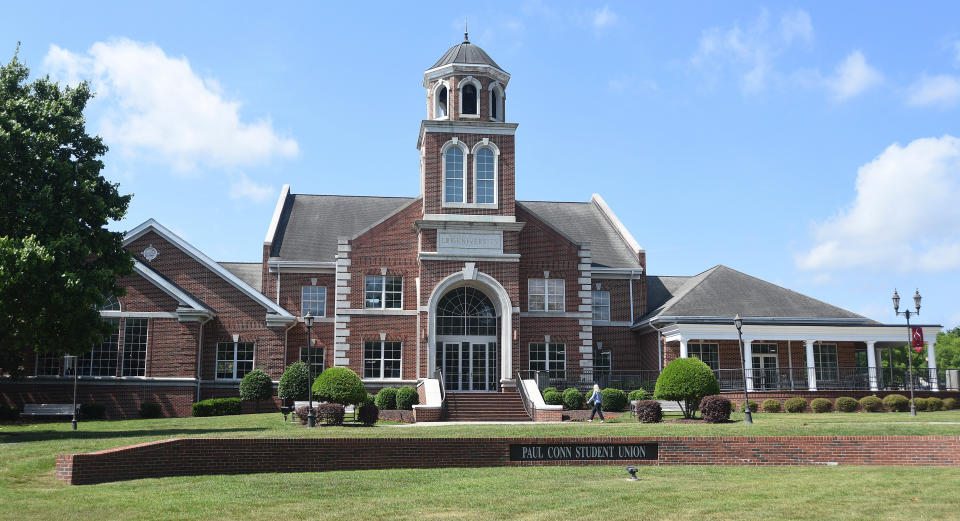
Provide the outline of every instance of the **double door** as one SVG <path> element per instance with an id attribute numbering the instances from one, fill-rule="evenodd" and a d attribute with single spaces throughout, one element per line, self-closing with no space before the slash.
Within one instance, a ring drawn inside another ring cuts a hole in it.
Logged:
<path id="1" fill-rule="evenodd" d="M 460 338 L 453 340 L 443 340 L 437 343 L 438 350 L 437 363 L 442 368 L 445 390 L 450 391 L 497 391 L 497 344 L 494 338 L 478 337 L 476 338 Z"/>
<path id="2" fill-rule="evenodd" d="M 777 388 L 779 374 L 777 364 L 777 354 L 755 354 L 752 355 L 753 383 L 755 389 L 773 389 Z"/>

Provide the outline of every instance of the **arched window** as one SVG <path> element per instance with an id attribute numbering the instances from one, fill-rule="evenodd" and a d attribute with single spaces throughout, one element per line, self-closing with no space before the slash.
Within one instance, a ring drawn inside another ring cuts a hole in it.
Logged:
<path id="1" fill-rule="evenodd" d="M 495 336 L 497 332 L 497 317 L 495 308 L 489 298 L 482 292 L 476 289 L 468 287 L 460 287 L 449 292 L 440 299 L 437 306 L 437 335 L 464 335 Z"/>
<path id="2" fill-rule="evenodd" d="M 495 120 L 499 119 L 498 116 L 498 107 L 499 103 L 498 96 L 497 92 L 495 90 L 491 90 L 490 99 L 490 117 Z"/>
<path id="3" fill-rule="evenodd" d="M 444 153 L 444 203 L 464 203 L 464 151 L 458 146 L 454 145 L 449 147 Z"/>
<path id="4" fill-rule="evenodd" d="M 489 119 L 493 121 L 504 121 L 504 92 L 502 87 L 498 82 L 494 81 L 489 86 Z"/>
<path id="5" fill-rule="evenodd" d="M 474 115 L 478 114 L 477 89 L 473 84 L 467 84 L 462 89 L 462 101 L 461 114 L 465 114 Z"/>
<path id="6" fill-rule="evenodd" d="M 448 96 L 446 86 L 441 86 L 435 93 L 436 100 L 435 107 L 435 118 L 439 119 L 447 117 L 448 113 Z"/>
<path id="7" fill-rule="evenodd" d="M 478 150 L 475 155 L 475 174 L 476 178 L 475 197 L 475 203 L 492 204 L 496 202 L 495 193 L 495 164 L 496 160 L 494 152 L 489 147 L 483 147 Z"/>
<path id="8" fill-rule="evenodd" d="M 116 296 L 110 295 L 107 299 L 104 305 L 101 309 L 101 311 L 121 311 L 121 304 Z"/>

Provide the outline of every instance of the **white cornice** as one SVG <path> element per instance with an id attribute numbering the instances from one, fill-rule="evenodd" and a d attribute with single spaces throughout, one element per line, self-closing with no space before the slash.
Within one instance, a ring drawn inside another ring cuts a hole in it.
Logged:
<path id="1" fill-rule="evenodd" d="M 424 74 L 423 87 L 428 87 L 434 81 L 438 79 L 453 75 L 462 75 L 477 74 L 487 76 L 501 83 L 505 88 L 510 79 L 510 74 L 496 67 L 486 64 L 477 64 L 451 63 L 426 70 Z"/>
<path id="2" fill-rule="evenodd" d="M 644 250 L 643 249 L 628 230 L 610 208 L 600 195 L 596 193 L 592 195 L 591 200 L 601 211 L 607 219 L 614 227 L 620 236 L 636 256 Z"/>
<path id="3" fill-rule="evenodd" d="M 286 201 L 290 193 L 290 184 L 284 184 L 283 186 L 265 238 L 264 244 L 269 246 L 273 242 L 282 212 Z"/>
<path id="4" fill-rule="evenodd" d="M 844 341 L 872 341 L 906 343 L 906 326 L 888 325 L 803 325 L 786 323 L 781 325 L 750 325 L 745 323 L 742 328 L 744 341 L 780 340 Z M 731 324 L 671 324 L 659 329 L 665 341 L 690 340 L 738 340 L 738 333 L 731 320 Z M 942 328 L 938 326 L 922 326 L 925 338 L 935 339 L 937 334 Z"/>
<path id="5" fill-rule="evenodd" d="M 435 252 L 418 252 L 418 260 L 423 261 L 474 261 L 497 262 L 520 262 L 520 254 L 481 255 L 473 254 L 439 253 Z"/>
<path id="6" fill-rule="evenodd" d="M 426 132 L 469 134 L 492 135 L 515 135 L 518 123 L 471 121 L 429 120 L 422 120 L 416 148 L 420 149 Z"/>
<path id="7" fill-rule="evenodd" d="M 270 273 L 275 273 L 279 272 L 288 273 L 335 273 L 336 261 L 294 261 L 268 260 L 268 269 Z"/>

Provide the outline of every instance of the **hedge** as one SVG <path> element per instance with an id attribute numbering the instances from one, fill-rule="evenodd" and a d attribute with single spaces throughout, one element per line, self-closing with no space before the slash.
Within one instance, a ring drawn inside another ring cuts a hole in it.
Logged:
<path id="1" fill-rule="evenodd" d="M 90 420 L 99 419 L 103 419 L 105 416 L 105 407 L 103 404 L 93 403 L 80 404 L 79 412 L 82 418 Z"/>
<path id="2" fill-rule="evenodd" d="M 642 400 L 637 403 L 636 410 L 638 421 L 642 423 L 657 423 L 662 421 L 662 409 L 660 404 L 658 401 L 650 400 Z"/>
<path id="3" fill-rule="evenodd" d="M 601 407 L 603 411 L 616 412 L 623 411 L 627 405 L 627 396 L 625 392 L 619 389 L 611 388 L 606 388 L 601 391 L 602 402 L 601 403 Z"/>
<path id="4" fill-rule="evenodd" d="M 914 399 L 915 406 L 917 411 L 928 411 L 928 399 L 926 398 L 918 397 Z"/>
<path id="5" fill-rule="evenodd" d="M 813 411 L 817 413 L 822 413 L 829 412 L 833 410 L 833 404 L 830 400 L 823 398 L 816 398 L 810 402 L 810 406 Z"/>
<path id="6" fill-rule="evenodd" d="M 675 400 L 681 403 L 685 418 L 692 418 L 693 414 L 699 407 L 700 400 L 705 396 L 719 394 L 719 384 L 711 368 L 697 358 L 679 358 L 670 362 L 663 370 L 659 376 L 655 387 L 654 397 L 659 400 Z"/>
<path id="7" fill-rule="evenodd" d="M 563 405 L 569 410 L 578 410 L 583 408 L 584 404 L 584 397 L 576 388 L 567 388 L 562 394 Z"/>
<path id="8" fill-rule="evenodd" d="M 139 411 L 139 415 L 144 418 L 158 418 L 162 416 L 162 409 L 160 404 L 155 402 L 143 402 L 140 407 Z"/>
<path id="9" fill-rule="evenodd" d="M 801 397 L 794 397 L 787 399 L 784 403 L 784 408 L 787 412 L 794 413 L 800 413 L 804 412 L 807 406 L 807 400 Z"/>
<path id="10" fill-rule="evenodd" d="M 377 422 L 379 415 L 379 408 L 375 405 L 371 403 L 362 406 L 357 409 L 357 420 L 366 425 L 373 425 Z"/>
<path id="11" fill-rule="evenodd" d="M 900 412 L 905 412 L 909 410 L 910 406 L 909 400 L 906 396 L 899 394 L 891 394 L 884 397 L 882 400 L 884 406 L 891 411 Z"/>
<path id="12" fill-rule="evenodd" d="M 396 397 L 396 405 L 397 409 L 406 410 L 412 410 L 412 406 L 419 403 L 419 397 L 416 389 L 410 386 L 403 386 L 398 389 Z"/>
<path id="13" fill-rule="evenodd" d="M 927 400 L 927 411 L 936 411 L 943 410 L 944 406 L 943 407 L 943 402 L 940 398 L 936 397 L 928 397 Z"/>
<path id="14" fill-rule="evenodd" d="M 762 411 L 770 413 L 776 413 L 781 412 L 782 408 L 782 404 L 779 400 L 775 399 L 766 399 L 762 404 Z"/>
<path id="15" fill-rule="evenodd" d="M 196 417 L 216 416 L 231 415 L 237 415 L 241 413 L 241 400 L 238 398 L 212 398 L 197 402 L 192 405 L 192 414 Z"/>
<path id="16" fill-rule="evenodd" d="M 344 405 L 355 405 L 362 404 L 366 399 L 366 390 L 364 384 L 356 373 L 347 367 L 332 367 L 325 370 L 314 381 L 312 389 L 315 399 L 322 401 Z"/>
<path id="17" fill-rule="evenodd" d="M 543 395 L 544 402 L 548 405 L 561 405 L 565 402 L 563 400 L 563 396 L 559 391 L 552 389 L 546 389 Z"/>
<path id="18" fill-rule="evenodd" d="M 716 395 L 712 395 L 703 398 L 700 402 L 700 410 L 702 419 L 709 423 L 721 423 L 729 421 L 732 408 L 731 401 L 723 396 Z"/>
<path id="19" fill-rule="evenodd" d="M 951 410 L 956 408 L 956 400 L 953 398 L 945 398 L 943 401 L 943 409 L 946 410 Z"/>
<path id="20" fill-rule="evenodd" d="M 384 387 L 377 393 L 374 404 L 381 410 L 392 410 L 397 408 L 396 403 L 397 389 L 392 387 Z"/>
<path id="21" fill-rule="evenodd" d="M 844 396 L 842 397 L 838 397 L 835 401 L 835 405 L 837 410 L 841 412 L 854 412 L 859 408 L 859 404 L 855 398 L 849 397 Z"/>
<path id="22" fill-rule="evenodd" d="M 278 387 L 278 397 L 282 399 L 307 400 L 310 387 L 309 367 L 304 362 L 299 361 L 292 364 L 285 369 L 279 380 Z"/>
<path id="23" fill-rule="evenodd" d="M 755 401 L 753 400 L 749 400 L 749 404 L 750 410 L 753 414 L 757 412 L 759 408 L 759 404 Z M 738 409 L 741 412 L 745 412 L 745 404 L 746 402 L 742 403 L 741 403 Z"/>
<path id="24" fill-rule="evenodd" d="M 871 395 L 864 397 L 859 400 L 860 405 L 863 410 L 869 412 L 879 412 L 883 410 L 883 403 L 879 397 Z"/>
<path id="25" fill-rule="evenodd" d="M 649 392 L 641 388 L 630 392 L 628 396 L 629 401 L 635 401 L 650 400 L 652 396 L 651 396 Z"/>

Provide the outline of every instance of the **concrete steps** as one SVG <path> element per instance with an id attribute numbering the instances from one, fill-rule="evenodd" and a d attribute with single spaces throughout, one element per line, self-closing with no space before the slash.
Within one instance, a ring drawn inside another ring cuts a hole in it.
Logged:
<path id="1" fill-rule="evenodd" d="M 518 392 L 481 392 L 477 393 L 447 392 L 446 413 L 443 419 L 447 421 L 532 421 L 523 406 L 522 400 Z"/>

